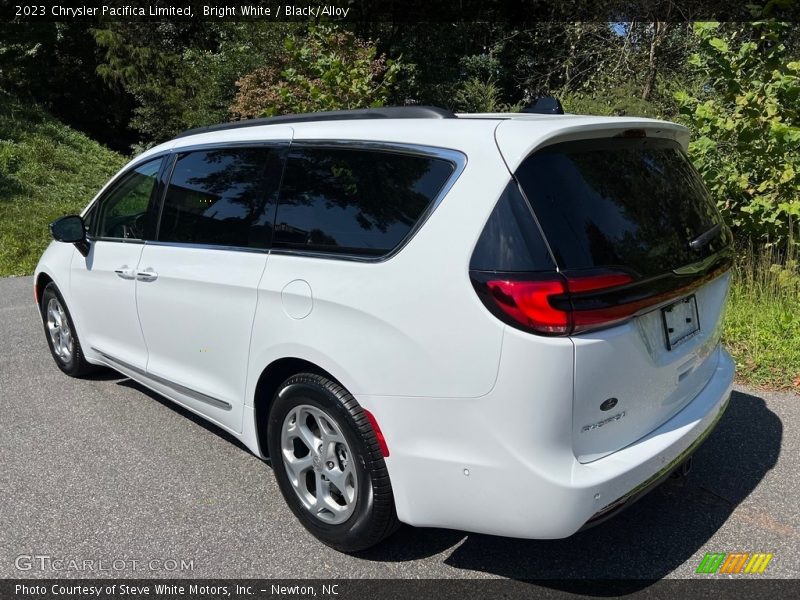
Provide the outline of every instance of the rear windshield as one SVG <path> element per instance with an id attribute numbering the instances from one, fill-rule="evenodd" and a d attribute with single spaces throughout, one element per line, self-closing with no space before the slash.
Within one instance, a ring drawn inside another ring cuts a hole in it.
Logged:
<path id="1" fill-rule="evenodd" d="M 702 181 L 678 143 L 674 141 L 642 138 L 590 140 L 552 145 L 534 153 L 523 162 L 516 175 L 538 219 L 559 267 L 570 270 L 604 267 L 621 267 L 642 277 L 664 273 L 702 259 L 730 243 L 730 233 L 724 226 L 719 235 L 697 250 L 690 248 L 689 243 L 722 221 Z"/>

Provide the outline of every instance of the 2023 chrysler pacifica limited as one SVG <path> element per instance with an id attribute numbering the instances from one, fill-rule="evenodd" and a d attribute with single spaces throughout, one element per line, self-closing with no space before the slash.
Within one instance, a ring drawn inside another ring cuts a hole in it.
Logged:
<path id="1" fill-rule="evenodd" d="M 719 338 L 729 282 L 732 238 L 685 152 L 689 132 L 679 125 L 649 119 L 529 114 L 464 114 L 420 106 L 280 117 L 193 130 L 136 157 L 100 191 L 81 216 L 66 216 L 51 225 L 54 238 L 35 271 L 35 294 L 53 358 L 64 373 L 78 377 L 97 365 L 111 367 L 232 433 L 259 457 L 270 458 L 280 490 L 299 521 L 323 542 L 344 551 L 363 549 L 387 537 L 400 522 L 527 538 L 563 538 L 616 512 L 684 464 L 724 411 L 735 369 Z"/>

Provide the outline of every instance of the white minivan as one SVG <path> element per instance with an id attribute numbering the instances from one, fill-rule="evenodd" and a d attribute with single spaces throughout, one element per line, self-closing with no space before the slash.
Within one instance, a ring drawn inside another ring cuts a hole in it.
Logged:
<path id="1" fill-rule="evenodd" d="M 232 123 L 188 132 L 136 157 L 102 189 L 81 215 L 64 217 L 50 225 L 54 238 L 35 271 L 35 295 L 52 355 L 62 372 L 78 377 L 99 364 L 112 368 L 231 432 L 259 457 L 269 458 L 284 498 L 303 525 L 327 545 L 353 552 L 378 543 L 403 523 L 525 538 L 563 538 L 618 512 L 671 474 L 685 469 L 691 454 L 719 420 L 729 399 L 735 366 L 719 341 L 730 276 L 732 237 L 686 153 L 687 129 L 658 120 L 549 114 L 455 114 L 443 109 L 416 106 L 286 116 Z"/>

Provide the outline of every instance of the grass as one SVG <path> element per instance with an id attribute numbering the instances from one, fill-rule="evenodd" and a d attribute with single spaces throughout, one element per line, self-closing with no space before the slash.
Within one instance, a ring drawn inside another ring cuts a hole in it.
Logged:
<path id="1" fill-rule="evenodd" d="M 736 361 L 738 380 L 755 387 L 800 391 L 800 273 L 797 260 L 792 253 L 779 253 L 775 250 L 747 248 L 741 253 L 734 271 L 734 277 L 722 339 Z"/>
<path id="2" fill-rule="evenodd" d="M 48 224 L 61 215 L 79 213 L 101 187 L 125 162 L 124 158 L 56 120 L 45 112 L 32 105 L 20 103 L 0 90 L 0 276 L 31 274 L 40 255 L 50 241 Z"/>

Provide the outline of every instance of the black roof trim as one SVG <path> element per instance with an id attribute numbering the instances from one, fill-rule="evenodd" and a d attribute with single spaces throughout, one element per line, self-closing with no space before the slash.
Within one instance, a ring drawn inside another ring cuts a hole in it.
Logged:
<path id="1" fill-rule="evenodd" d="M 388 119 L 433 119 L 456 118 L 456 116 L 452 111 L 442 108 L 430 106 L 396 106 L 376 108 L 330 111 L 284 115 L 280 116 L 243 120 L 195 128 L 183 132 L 174 137 L 179 138 L 204 133 L 256 126 L 305 122 L 345 120 Z"/>

